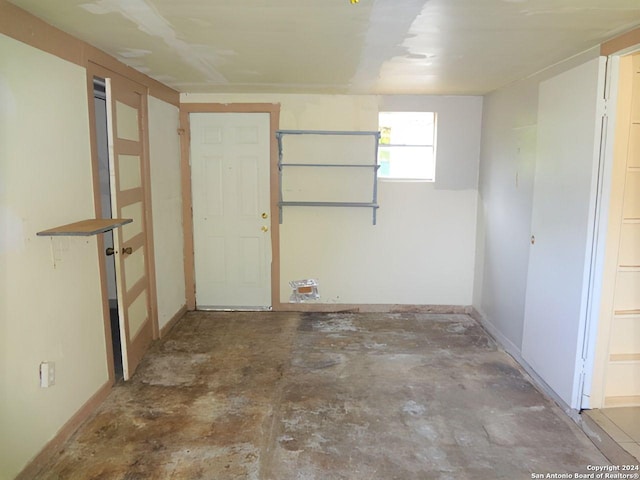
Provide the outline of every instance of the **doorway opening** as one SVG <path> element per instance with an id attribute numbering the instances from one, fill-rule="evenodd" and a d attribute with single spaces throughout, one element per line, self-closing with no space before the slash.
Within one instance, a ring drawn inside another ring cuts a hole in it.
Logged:
<path id="1" fill-rule="evenodd" d="M 94 77 L 93 81 L 97 151 L 98 151 L 100 197 L 101 201 L 101 218 L 112 218 L 111 186 L 110 177 L 111 176 L 109 160 L 106 85 L 105 78 Z M 105 247 L 104 258 L 106 269 L 108 297 L 115 378 L 116 382 L 123 380 L 123 368 L 121 335 L 118 306 L 118 297 L 115 268 L 113 231 L 104 232 L 104 243 Z"/>

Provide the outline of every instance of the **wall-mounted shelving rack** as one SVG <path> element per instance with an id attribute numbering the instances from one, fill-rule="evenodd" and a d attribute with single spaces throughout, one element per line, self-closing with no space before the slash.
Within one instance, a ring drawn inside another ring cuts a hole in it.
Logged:
<path id="1" fill-rule="evenodd" d="M 372 208 L 372 224 L 376 225 L 377 210 L 379 206 L 377 202 L 377 178 L 379 166 L 378 161 L 378 147 L 380 136 L 380 132 L 376 131 L 339 131 L 317 130 L 278 130 L 276 134 L 279 158 L 278 162 L 279 180 L 279 222 L 283 223 L 283 207 L 345 207 L 368 208 Z M 373 173 L 372 198 L 371 202 L 309 201 L 284 201 L 283 196 L 282 174 L 284 167 L 346 168 L 344 169 L 359 168 L 364 168 L 371 169 Z M 375 145 L 374 160 L 372 164 L 300 163 L 287 163 L 283 162 L 283 137 L 287 135 L 314 135 L 337 136 L 371 136 L 375 141 Z"/>

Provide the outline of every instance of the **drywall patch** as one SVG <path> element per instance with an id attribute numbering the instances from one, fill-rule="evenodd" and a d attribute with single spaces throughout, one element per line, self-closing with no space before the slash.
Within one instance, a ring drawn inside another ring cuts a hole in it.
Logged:
<path id="1" fill-rule="evenodd" d="M 137 25 L 138 29 L 151 36 L 159 38 L 179 56 L 184 62 L 204 75 L 208 81 L 218 84 L 224 84 L 228 83 L 222 74 L 216 70 L 215 65 L 220 64 L 223 60 L 224 55 L 234 54 L 228 51 L 221 53 L 211 52 L 211 48 L 199 45 L 192 45 L 179 38 L 170 23 L 156 10 L 144 0 L 98 0 L 92 3 L 81 4 L 80 7 L 93 14 L 101 15 L 109 13 L 117 13 Z"/>
<path id="2" fill-rule="evenodd" d="M 23 249 L 24 247 L 24 231 L 22 219 L 12 210 L 5 206 L 0 206 L 0 255 L 14 253 Z"/>
<path id="3" fill-rule="evenodd" d="M 146 56 L 152 53 L 151 51 L 143 49 L 137 49 L 129 48 L 125 50 L 117 53 L 119 56 L 125 58 L 141 58 Z"/>
<path id="4" fill-rule="evenodd" d="M 428 0 L 408 0 L 400 10 L 394 2 L 378 2 L 373 5 L 369 20 L 369 28 L 366 35 L 359 65 L 351 81 L 351 92 L 365 91 L 374 89 L 375 85 L 379 80 L 381 71 L 386 63 L 396 57 L 401 57 L 410 52 L 402 44 L 405 40 L 415 19 L 422 11 Z M 389 17 L 394 19 L 393 23 L 388 22 Z M 372 76 L 370 72 L 375 72 L 379 75 Z"/>
<path id="5" fill-rule="evenodd" d="M 15 98 L 9 84 L 5 78 L 0 75 L 0 114 L 9 116 L 14 114 L 16 110 L 16 105 Z"/>

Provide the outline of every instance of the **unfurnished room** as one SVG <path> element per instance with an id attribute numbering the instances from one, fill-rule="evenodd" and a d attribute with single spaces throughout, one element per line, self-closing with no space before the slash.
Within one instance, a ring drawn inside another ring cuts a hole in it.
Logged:
<path id="1" fill-rule="evenodd" d="M 640 3 L 636 0 L 53 0 L 0 0 L 0 479 L 476 480 L 550 478 L 640 479 Z"/>

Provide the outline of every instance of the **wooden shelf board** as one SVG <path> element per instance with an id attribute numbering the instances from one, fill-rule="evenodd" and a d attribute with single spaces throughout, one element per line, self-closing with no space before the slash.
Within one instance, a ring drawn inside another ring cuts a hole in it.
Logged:
<path id="1" fill-rule="evenodd" d="M 60 226 L 46 230 L 37 233 L 38 236 L 90 236 L 105 232 L 132 222 L 132 219 L 89 219 Z"/>

